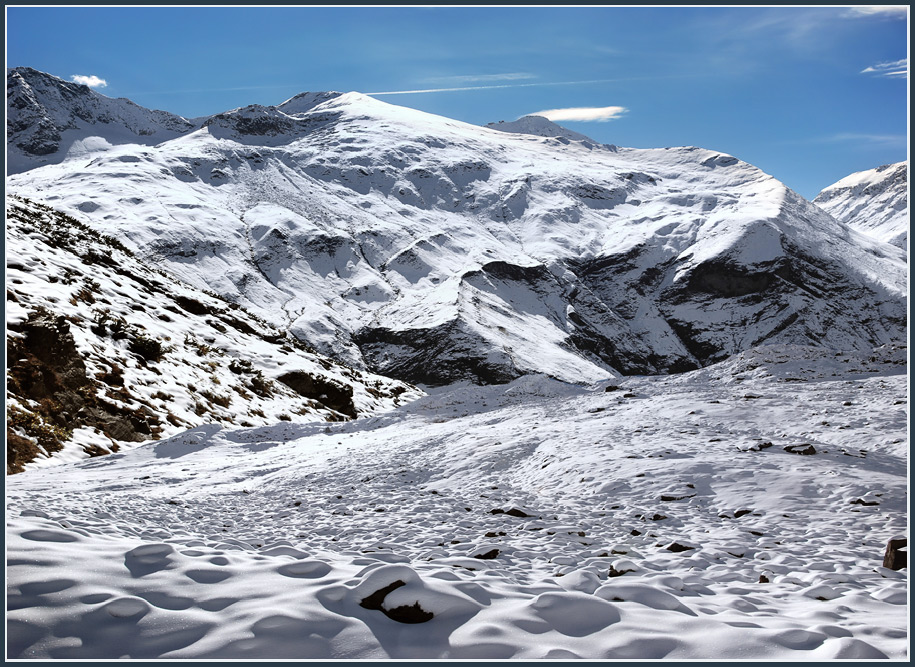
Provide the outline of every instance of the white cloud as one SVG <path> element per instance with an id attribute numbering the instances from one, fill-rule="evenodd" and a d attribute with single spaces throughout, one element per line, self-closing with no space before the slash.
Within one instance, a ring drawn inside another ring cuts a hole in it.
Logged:
<path id="1" fill-rule="evenodd" d="M 71 80 L 76 83 L 85 85 L 91 88 L 102 88 L 107 86 L 107 81 L 94 75 L 72 75 Z"/>
<path id="2" fill-rule="evenodd" d="M 624 107 L 618 106 L 608 106 L 606 107 L 586 107 L 555 109 L 536 112 L 530 115 L 542 116 L 552 121 L 594 121 L 603 122 L 615 119 L 629 110 Z"/>
<path id="3" fill-rule="evenodd" d="M 908 70 L 908 59 L 901 59 L 901 60 L 883 63 L 868 67 L 861 71 L 861 73 L 869 73 L 887 77 L 900 78 L 907 78 Z"/>
<path id="4" fill-rule="evenodd" d="M 873 16 L 881 16 L 895 18 L 906 18 L 908 11 L 908 5 L 897 5 L 895 6 L 856 6 L 850 8 L 846 15 L 850 17 Z"/>

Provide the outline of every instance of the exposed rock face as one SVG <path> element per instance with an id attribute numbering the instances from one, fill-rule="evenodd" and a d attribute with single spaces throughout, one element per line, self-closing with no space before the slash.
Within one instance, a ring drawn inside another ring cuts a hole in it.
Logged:
<path id="1" fill-rule="evenodd" d="M 7 70 L 8 111 L 7 136 L 9 172 L 15 173 L 44 164 L 63 162 L 72 148 L 75 155 L 83 155 L 93 148 L 82 141 L 88 137 L 101 137 L 105 142 L 89 142 L 101 150 L 113 143 L 155 144 L 195 129 L 195 124 L 179 116 L 162 111 L 148 110 L 126 99 L 112 99 L 95 92 L 85 85 L 65 81 L 26 66 Z"/>
<path id="2" fill-rule="evenodd" d="M 31 313 L 27 321 L 20 325 L 12 324 L 10 330 L 21 335 L 9 339 L 7 349 L 7 367 L 10 380 L 9 391 L 13 395 L 36 406 L 34 413 L 29 417 L 17 409 L 7 426 L 7 438 L 18 444 L 22 438 L 12 430 L 18 427 L 34 437 L 38 445 L 48 453 L 59 451 L 74 429 L 85 426 L 99 428 L 110 440 L 110 446 L 117 450 L 115 440 L 139 442 L 161 432 L 159 418 L 143 407 L 133 410 L 123 408 L 96 396 L 100 383 L 87 376 L 86 367 L 76 347 L 67 318 L 42 310 L 36 310 Z M 7 472 L 21 472 L 23 464 L 33 459 L 38 452 L 34 447 L 22 451 L 14 448 L 12 455 L 8 447 Z M 91 455 L 108 454 L 108 449 L 96 446 L 85 450 Z"/>
<path id="3" fill-rule="evenodd" d="M 353 402 L 353 387 L 328 378 L 310 374 L 303 371 L 292 371 L 279 376 L 276 379 L 286 385 L 304 397 L 311 398 L 328 407 L 352 418 L 357 416 L 356 408 Z"/>

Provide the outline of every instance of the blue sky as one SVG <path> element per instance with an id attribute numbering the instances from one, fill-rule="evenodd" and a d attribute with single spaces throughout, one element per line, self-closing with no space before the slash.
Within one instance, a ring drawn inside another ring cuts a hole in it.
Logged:
<path id="1" fill-rule="evenodd" d="M 906 159 L 908 142 L 907 7 L 859 10 L 848 7 L 627 8 L 623 7 L 398 7 L 148 7 L 7 7 L 7 67 L 28 66 L 68 79 L 93 76 L 107 84 L 94 86 L 100 93 L 194 118 L 253 103 L 276 104 L 305 89 L 385 93 L 420 90 L 436 92 L 378 95 L 383 100 L 480 125 L 547 110 L 590 109 L 552 114 L 562 125 L 606 143 L 637 147 L 696 145 L 733 154 L 762 168 L 808 198 L 848 173 Z"/>

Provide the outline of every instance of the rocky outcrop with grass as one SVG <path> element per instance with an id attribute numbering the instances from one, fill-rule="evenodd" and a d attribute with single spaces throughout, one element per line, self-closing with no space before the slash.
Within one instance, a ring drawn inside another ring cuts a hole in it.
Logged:
<path id="1" fill-rule="evenodd" d="M 13 197 L 7 199 L 7 370 L 8 382 L 7 473 L 22 472 L 27 465 L 102 455 L 206 423 L 257 427 L 282 421 L 340 421 L 384 411 L 419 395 L 419 391 L 409 385 L 344 366 L 312 352 L 307 344 L 276 329 L 237 305 L 192 287 L 140 260 L 125 246 L 82 221 L 35 202 Z"/>

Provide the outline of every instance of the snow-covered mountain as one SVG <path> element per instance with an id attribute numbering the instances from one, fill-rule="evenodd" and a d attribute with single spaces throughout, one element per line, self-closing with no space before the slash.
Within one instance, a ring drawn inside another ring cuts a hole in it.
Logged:
<path id="1" fill-rule="evenodd" d="M 7 301 L 7 472 L 106 454 L 177 433 L 202 423 L 257 426 L 286 421 L 337 421 L 383 412 L 422 394 L 400 382 L 346 368 L 308 350 L 295 339 L 230 304 L 146 265 L 115 239 L 100 234 L 82 222 L 34 202 L 9 197 L 6 203 Z"/>
<path id="2" fill-rule="evenodd" d="M 852 174 L 823 189 L 813 201 L 838 220 L 863 233 L 907 250 L 909 222 L 907 198 L 907 162 L 899 162 Z"/>
<path id="3" fill-rule="evenodd" d="M 120 144 L 153 145 L 194 129 L 197 125 L 193 122 L 171 113 L 146 109 L 126 99 L 112 99 L 91 90 L 88 86 L 64 81 L 51 75 L 26 67 L 7 69 L 7 173 L 17 173 L 43 165 L 57 163 L 69 158 L 79 158 Z"/>
<path id="4" fill-rule="evenodd" d="M 483 128 L 379 102 L 358 93 L 302 93 L 277 106 L 254 105 L 191 121 L 174 120 L 27 69 L 9 71 L 8 158 L 22 169 L 6 179 L 8 472 L 6 491 L 7 656 L 11 659 L 402 660 L 905 660 L 909 641 L 906 553 L 908 429 L 905 251 L 854 230 L 759 170 L 730 156 L 697 148 L 638 150 L 602 145 L 538 117 Z M 424 390 L 370 371 L 429 384 Z"/>
<path id="5" fill-rule="evenodd" d="M 208 288 L 353 366 L 418 383 L 503 382 L 525 373 L 542 372 L 567 381 L 592 382 L 620 373 L 651 373 L 692 369 L 766 342 L 811 344 L 858 351 L 905 337 L 906 265 L 902 251 L 853 231 L 756 168 L 728 155 L 693 147 L 643 150 L 606 146 L 550 131 L 545 118 L 525 121 L 543 131 L 533 134 L 479 127 L 384 103 L 357 93 L 305 93 L 275 107 L 250 106 L 203 119 L 199 128 L 155 145 L 112 145 L 106 152 L 36 168 L 8 179 L 10 190 L 81 215 L 137 252 L 200 288 Z"/>

